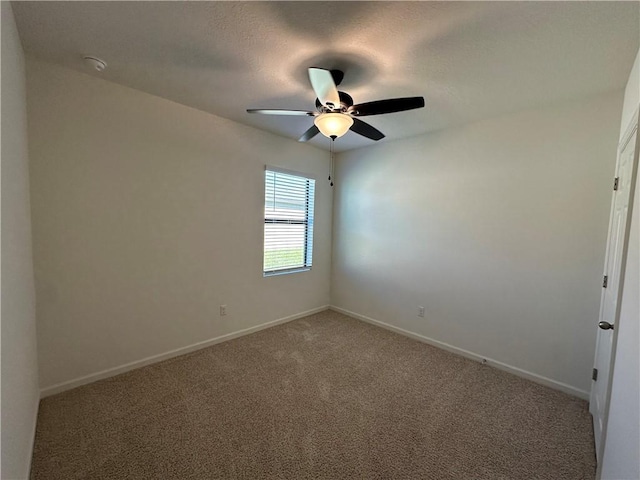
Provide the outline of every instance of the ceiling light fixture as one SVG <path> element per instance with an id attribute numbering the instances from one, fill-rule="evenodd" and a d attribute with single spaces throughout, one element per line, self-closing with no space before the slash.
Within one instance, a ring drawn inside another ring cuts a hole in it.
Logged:
<path id="1" fill-rule="evenodd" d="M 354 133 L 374 141 L 378 141 L 385 138 L 384 134 L 369 124 L 362 121 L 357 117 L 399 112 L 421 108 L 425 106 L 424 97 L 408 97 L 387 99 L 363 103 L 354 105 L 353 99 L 348 93 L 336 90 L 344 76 L 344 72 L 337 70 L 329 70 L 318 68 L 309 68 L 308 72 L 311 85 L 317 97 L 315 103 L 316 111 L 277 109 L 247 109 L 247 113 L 256 114 L 279 115 L 288 115 L 308 117 L 315 117 L 314 123 L 297 141 L 305 143 L 320 133 L 327 137 L 335 140 L 350 130 Z"/>
<path id="2" fill-rule="evenodd" d="M 334 140 L 344 135 L 350 128 L 354 122 L 353 118 L 349 115 L 341 113 L 324 113 L 314 118 L 314 123 L 323 135 Z"/>

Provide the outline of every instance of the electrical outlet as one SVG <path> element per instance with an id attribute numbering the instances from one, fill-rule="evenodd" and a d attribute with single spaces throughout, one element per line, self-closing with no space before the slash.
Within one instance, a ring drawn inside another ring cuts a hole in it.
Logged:
<path id="1" fill-rule="evenodd" d="M 220 316 L 224 316 L 227 315 L 227 306 L 225 305 L 220 305 Z"/>
<path id="2" fill-rule="evenodd" d="M 425 307 L 423 306 L 419 306 L 418 309 L 418 316 L 424 318 L 425 316 Z"/>

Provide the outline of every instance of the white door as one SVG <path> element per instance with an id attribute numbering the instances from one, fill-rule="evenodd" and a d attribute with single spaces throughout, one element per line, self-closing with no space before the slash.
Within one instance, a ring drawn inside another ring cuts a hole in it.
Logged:
<path id="1" fill-rule="evenodd" d="M 615 324 L 618 317 L 622 275 L 621 269 L 624 261 L 626 244 L 630 195 L 633 185 L 637 129 L 637 124 L 631 134 L 626 136 L 626 141 L 621 144 L 616 170 L 617 188 L 614 192 L 610 219 L 609 232 L 605 264 L 606 285 L 604 277 L 596 345 L 595 364 L 597 379 L 592 382 L 590 398 L 590 411 L 593 416 L 593 421 L 597 460 L 601 460 L 603 441 L 602 435 L 605 427 L 609 397 L 611 362 L 615 346 Z"/>

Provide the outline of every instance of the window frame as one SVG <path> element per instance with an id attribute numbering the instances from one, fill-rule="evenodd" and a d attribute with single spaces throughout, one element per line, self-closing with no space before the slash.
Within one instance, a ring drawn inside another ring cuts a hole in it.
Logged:
<path id="1" fill-rule="evenodd" d="M 263 181 L 263 240 L 262 244 L 263 256 L 263 277 L 270 277 L 308 271 L 312 270 L 313 256 L 313 244 L 315 217 L 315 185 L 317 181 L 316 176 L 312 174 L 282 168 L 270 165 L 265 165 Z M 306 180 L 306 204 L 304 220 L 298 221 L 293 221 L 290 219 L 280 219 L 282 224 L 304 225 L 303 261 L 302 266 L 288 267 L 269 270 L 265 270 L 265 261 L 267 234 L 265 226 L 269 224 L 279 223 L 280 222 L 268 221 L 266 213 L 267 203 L 267 179 L 268 171 L 276 175 L 283 174 L 298 177 Z"/>

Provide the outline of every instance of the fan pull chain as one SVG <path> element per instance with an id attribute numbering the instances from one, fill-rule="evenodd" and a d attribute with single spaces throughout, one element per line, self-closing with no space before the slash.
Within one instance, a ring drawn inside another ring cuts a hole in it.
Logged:
<path id="1" fill-rule="evenodd" d="M 334 177 L 334 144 L 333 146 L 335 139 L 333 136 L 331 139 L 330 137 L 330 170 L 328 178 L 331 187 L 335 186 L 334 185 L 332 178 L 333 175 Z"/>

